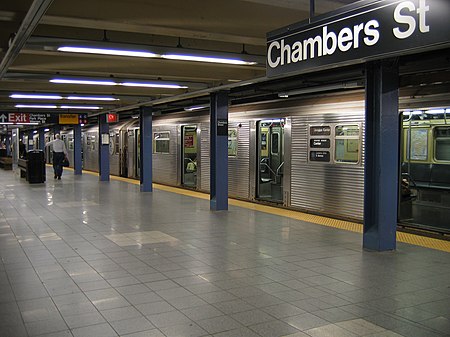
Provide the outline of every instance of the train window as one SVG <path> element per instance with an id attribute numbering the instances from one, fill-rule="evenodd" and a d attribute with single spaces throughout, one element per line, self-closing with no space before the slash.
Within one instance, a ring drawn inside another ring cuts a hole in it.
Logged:
<path id="1" fill-rule="evenodd" d="M 419 161 L 426 161 L 428 158 L 428 128 L 422 129 L 424 128 L 413 128 L 407 133 L 406 146 L 406 157 L 409 161 L 409 159 Z"/>
<path id="2" fill-rule="evenodd" d="M 272 133 L 271 136 L 271 154 L 278 154 L 279 152 L 279 133 Z"/>
<path id="3" fill-rule="evenodd" d="M 153 134 L 154 142 L 153 149 L 153 153 L 170 153 L 170 132 L 156 132 Z"/>
<path id="4" fill-rule="evenodd" d="M 340 163 L 353 163 L 355 164 L 359 162 L 360 133 L 360 125 L 337 125 L 335 128 L 335 162 Z"/>
<path id="5" fill-rule="evenodd" d="M 118 132 L 115 135 L 115 154 L 119 154 L 120 150 L 120 136 Z"/>
<path id="6" fill-rule="evenodd" d="M 228 156 L 235 157 L 237 156 L 238 140 L 238 129 L 234 128 L 229 128 L 228 131 Z"/>
<path id="7" fill-rule="evenodd" d="M 435 159 L 438 161 L 450 161 L 450 127 L 436 127 L 434 130 L 435 152 Z"/>

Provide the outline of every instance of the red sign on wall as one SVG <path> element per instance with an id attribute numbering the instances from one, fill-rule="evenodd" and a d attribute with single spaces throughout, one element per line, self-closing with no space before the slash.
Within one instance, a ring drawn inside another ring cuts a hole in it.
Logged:
<path id="1" fill-rule="evenodd" d="M 119 119 L 117 114 L 113 113 L 109 113 L 107 117 L 108 124 L 109 123 L 113 123 L 118 122 L 118 118 Z"/>
<path id="2" fill-rule="evenodd" d="M 16 123 L 30 123 L 30 114 L 26 113 L 9 113 L 9 122 Z"/>

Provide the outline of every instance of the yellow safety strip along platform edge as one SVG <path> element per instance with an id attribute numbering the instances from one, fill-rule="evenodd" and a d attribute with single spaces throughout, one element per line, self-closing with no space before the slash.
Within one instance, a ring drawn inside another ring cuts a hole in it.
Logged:
<path id="1" fill-rule="evenodd" d="M 235 206 L 259 211 L 298 220 L 349 231 L 361 233 L 363 228 L 361 224 L 304 213 L 298 211 L 290 210 L 244 201 L 233 199 L 229 199 L 229 204 Z M 450 252 L 450 241 L 436 239 L 403 232 L 397 232 L 397 241 L 405 243 L 446 252 Z M 209 200 L 209 195 L 201 192 L 163 185 L 153 183 L 153 187 L 159 190 L 175 193 L 202 199 Z M 111 179 L 140 185 L 139 181 L 132 179 L 114 176 L 111 176 Z M 88 171 L 88 173 L 98 175 L 98 173 Z"/>

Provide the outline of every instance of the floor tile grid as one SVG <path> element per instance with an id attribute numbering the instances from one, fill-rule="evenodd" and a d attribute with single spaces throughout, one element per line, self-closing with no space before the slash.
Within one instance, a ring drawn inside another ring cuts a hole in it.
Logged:
<path id="1" fill-rule="evenodd" d="M 233 273 L 233 271 L 237 271 L 241 270 L 243 266 L 239 266 L 235 265 L 235 266 L 224 268 L 221 267 L 220 270 L 222 270 L 228 273 Z M 264 269 L 256 269 L 257 267 L 253 267 L 255 270 L 256 274 L 260 273 L 264 274 L 265 272 L 267 277 L 268 276 L 272 278 L 276 277 L 268 271 L 270 270 Z M 207 253 L 211 253 L 208 250 L 209 247 L 205 247 L 207 248 L 202 250 L 206 252 Z M 228 286 L 224 286 L 229 289 L 233 289 L 234 288 L 229 288 L 229 284 Z M 166 270 L 162 272 L 170 272 L 172 271 L 167 271 Z M 241 276 L 237 279 L 241 279 L 242 275 L 238 275 Z M 266 264 L 262 264 L 262 266 L 268 265 Z M 216 240 L 220 242 L 220 239 Z M 176 269 L 172 270 L 176 272 Z M 232 276 L 231 279 L 235 279 Z M 236 294 L 239 295 L 243 295 L 241 294 Z M 249 258 L 247 255 L 247 259 Z M 275 281 L 279 281 L 281 280 L 277 280 Z M 245 265 L 248 266 L 248 265 L 249 264 Z M 270 269 L 273 270 L 273 268 Z M 308 276 L 311 277 L 311 275 Z M 236 267 L 241 267 L 239 268 Z M 283 278 L 282 276 L 281 279 Z"/>

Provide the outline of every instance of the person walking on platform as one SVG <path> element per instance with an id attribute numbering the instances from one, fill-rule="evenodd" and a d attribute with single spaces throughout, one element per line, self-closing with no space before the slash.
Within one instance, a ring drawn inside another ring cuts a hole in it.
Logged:
<path id="1" fill-rule="evenodd" d="M 54 178 L 60 180 L 62 175 L 63 169 L 63 162 L 67 155 L 68 154 L 64 141 L 61 140 L 59 134 L 56 134 L 55 139 L 52 141 L 48 142 L 45 146 L 52 146 L 53 156 L 53 160 Z"/>

